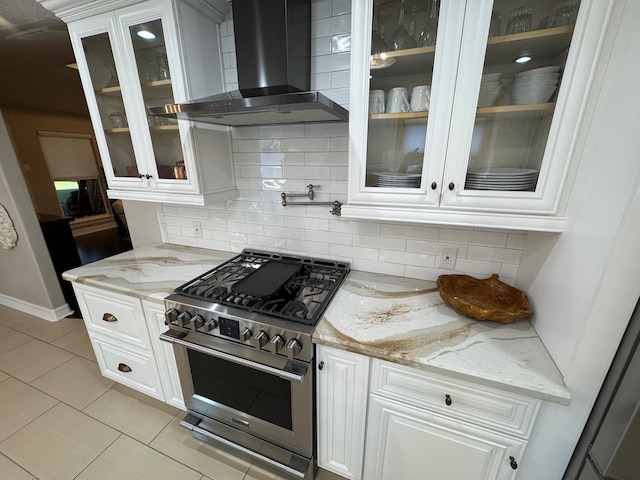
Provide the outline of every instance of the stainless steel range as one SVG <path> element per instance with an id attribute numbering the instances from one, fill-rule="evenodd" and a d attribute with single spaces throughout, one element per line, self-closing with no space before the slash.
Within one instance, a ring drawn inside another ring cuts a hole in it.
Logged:
<path id="1" fill-rule="evenodd" d="M 311 337 L 315 326 L 350 270 L 348 263 L 265 252 L 247 249 L 235 257 L 176 289 L 165 301 L 167 331 L 159 338 L 173 344 L 183 393 L 188 412 L 181 424 L 192 431 L 194 437 L 261 464 L 292 478 L 312 479 L 315 471 L 314 350 Z"/>

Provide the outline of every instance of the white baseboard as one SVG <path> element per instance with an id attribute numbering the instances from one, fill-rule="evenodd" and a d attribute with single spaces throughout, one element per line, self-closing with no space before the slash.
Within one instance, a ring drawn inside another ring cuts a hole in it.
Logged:
<path id="1" fill-rule="evenodd" d="M 74 313 L 66 303 L 62 306 L 52 309 L 47 308 L 27 302 L 23 300 L 12 297 L 6 295 L 0 294 L 0 304 L 45 320 L 51 322 L 56 322 Z"/>

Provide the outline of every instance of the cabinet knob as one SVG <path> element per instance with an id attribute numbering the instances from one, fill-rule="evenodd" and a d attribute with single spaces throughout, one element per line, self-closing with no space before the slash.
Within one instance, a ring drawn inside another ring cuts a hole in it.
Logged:
<path id="1" fill-rule="evenodd" d="M 318 365 L 318 369 L 321 370 L 323 370 L 324 366 L 324 362 L 322 360 Z"/>
<path id="2" fill-rule="evenodd" d="M 437 184 L 436 182 L 432 182 L 431 184 L 431 188 L 432 190 L 436 190 L 437 188 Z"/>
<path id="3" fill-rule="evenodd" d="M 449 190 L 453 191 L 455 188 L 455 184 L 452 182 L 450 182 L 448 186 Z"/>
<path id="4" fill-rule="evenodd" d="M 511 468 L 515 470 L 516 469 L 518 468 L 518 465 L 514 457 L 512 456 L 509 457 L 510 463 Z"/>
<path id="5" fill-rule="evenodd" d="M 104 313 L 102 319 L 106 322 L 116 322 L 117 320 L 117 318 L 112 314 L 108 313 Z"/>
<path id="6" fill-rule="evenodd" d="M 131 372 L 132 370 L 129 366 L 123 363 L 120 363 L 118 366 L 118 370 L 125 373 Z"/>
<path id="7" fill-rule="evenodd" d="M 149 174 L 145 174 L 144 176 L 148 181 L 148 179 L 153 178 L 152 175 Z"/>
<path id="8" fill-rule="evenodd" d="M 446 394 L 445 397 L 445 403 L 448 407 L 449 406 L 452 404 L 452 400 L 449 394 Z"/>

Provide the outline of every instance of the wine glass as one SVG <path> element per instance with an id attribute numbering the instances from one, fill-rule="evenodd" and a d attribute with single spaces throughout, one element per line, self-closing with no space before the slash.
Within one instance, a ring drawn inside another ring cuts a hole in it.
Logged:
<path id="1" fill-rule="evenodd" d="M 374 11 L 373 26 L 371 44 L 371 53 L 372 55 L 388 51 L 389 48 L 387 43 L 381 34 L 378 30 L 378 15 L 377 11 Z"/>
<path id="2" fill-rule="evenodd" d="M 402 50 L 411 48 L 415 48 L 417 44 L 416 40 L 412 37 L 404 26 L 404 0 L 401 0 L 401 4 L 400 9 L 398 26 L 392 35 L 390 41 L 392 50 Z"/>
<path id="3" fill-rule="evenodd" d="M 418 42 L 419 46 L 432 46 L 436 44 L 437 31 L 438 25 L 438 0 L 432 0 L 429 16 L 426 22 L 423 26 L 420 31 Z"/>

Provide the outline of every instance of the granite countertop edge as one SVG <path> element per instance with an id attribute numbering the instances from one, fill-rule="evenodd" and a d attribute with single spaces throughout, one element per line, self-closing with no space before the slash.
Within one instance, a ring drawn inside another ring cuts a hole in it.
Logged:
<path id="1" fill-rule="evenodd" d="M 352 270 L 314 330 L 313 343 L 328 346 L 407 366 L 434 372 L 567 406 L 571 398 L 559 372 L 529 321 L 522 321 L 507 325 L 476 321 L 460 316 L 442 302 L 434 282 L 356 271 Z M 233 257 L 236 253 L 170 244 L 159 244 L 139 248 L 70 270 L 63 274 L 64 280 L 159 303 L 177 287 Z"/>

